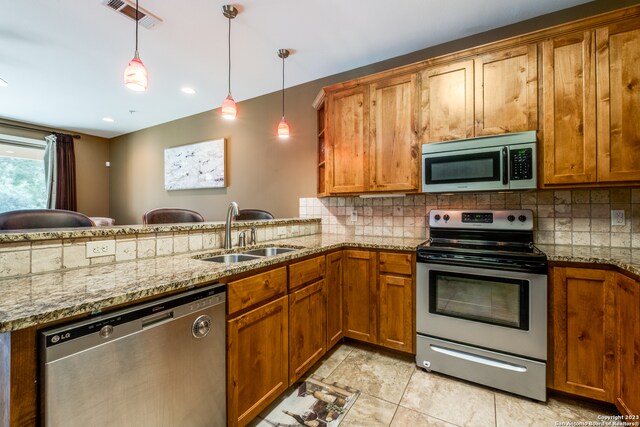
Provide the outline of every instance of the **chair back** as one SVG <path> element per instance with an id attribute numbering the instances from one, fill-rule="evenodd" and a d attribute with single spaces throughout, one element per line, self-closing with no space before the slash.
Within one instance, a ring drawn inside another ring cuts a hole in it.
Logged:
<path id="1" fill-rule="evenodd" d="M 238 215 L 234 218 L 237 220 L 265 220 L 274 219 L 274 216 L 270 212 L 262 210 L 256 209 L 240 209 Z"/>
<path id="2" fill-rule="evenodd" d="M 204 222 L 202 215 L 195 211 L 187 209 L 177 208 L 158 208 L 146 212 L 143 216 L 143 225 L 178 223 L 185 223 Z"/>
<path id="3" fill-rule="evenodd" d="M 84 227 L 94 227 L 93 221 L 86 215 L 73 211 L 50 209 L 26 209 L 24 210 L 17 210 L 0 213 L 0 230 L 44 229 L 55 228 Z"/>

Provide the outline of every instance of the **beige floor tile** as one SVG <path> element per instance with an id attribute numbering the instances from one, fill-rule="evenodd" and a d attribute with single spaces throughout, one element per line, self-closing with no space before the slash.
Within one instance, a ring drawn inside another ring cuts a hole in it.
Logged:
<path id="1" fill-rule="evenodd" d="M 355 348 L 326 380 L 330 382 L 336 382 L 347 385 L 368 394 L 397 404 L 400 400 L 413 371 L 415 366 L 413 360 L 407 357 L 403 357 L 364 348 Z"/>
<path id="2" fill-rule="evenodd" d="M 362 393 L 356 401 L 340 424 L 340 427 L 385 427 L 389 426 L 396 410 L 397 405 L 369 395 Z"/>
<path id="3" fill-rule="evenodd" d="M 416 369 L 402 398 L 400 405 L 405 407 L 460 426 L 472 426 L 487 427 L 495 425 L 494 393 L 486 389 L 439 375 L 426 372 Z"/>
<path id="4" fill-rule="evenodd" d="M 348 344 L 343 344 L 335 348 L 311 369 L 311 374 L 324 378 L 328 377 L 346 358 L 354 349 L 354 347 Z"/>
<path id="5" fill-rule="evenodd" d="M 599 423 L 598 415 L 613 415 L 614 413 L 603 407 L 593 405 L 566 398 L 559 398 L 551 397 L 545 402 L 538 402 L 497 392 L 495 396 L 496 400 L 496 413 L 497 427 L 526 426 L 536 427 L 541 426 L 553 426 L 558 422 L 581 421 Z"/>
<path id="6" fill-rule="evenodd" d="M 455 425 L 429 416 L 413 410 L 399 406 L 393 419 L 390 427 L 456 427 Z"/>

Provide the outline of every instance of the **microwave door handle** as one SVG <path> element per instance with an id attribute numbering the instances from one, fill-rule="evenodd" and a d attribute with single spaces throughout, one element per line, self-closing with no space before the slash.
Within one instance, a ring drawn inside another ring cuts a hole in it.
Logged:
<path id="1" fill-rule="evenodd" d="M 508 185 L 509 181 L 509 170 L 508 157 L 509 159 L 508 153 L 508 149 L 505 145 L 502 149 L 502 164 L 503 168 L 502 173 L 502 184 L 504 185 Z"/>

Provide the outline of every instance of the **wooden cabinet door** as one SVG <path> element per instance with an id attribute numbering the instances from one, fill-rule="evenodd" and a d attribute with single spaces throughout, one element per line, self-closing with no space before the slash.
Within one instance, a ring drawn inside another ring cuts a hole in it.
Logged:
<path id="1" fill-rule="evenodd" d="M 249 422 L 273 400 L 289 386 L 288 355 L 288 297 L 285 296 L 227 322 L 228 412 L 228 426 L 244 426 Z"/>
<path id="2" fill-rule="evenodd" d="M 414 301 L 414 283 L 411 277 L 406 277 L 382 274 L 379 278 L 380 291 L 378 300 L 380 317 L 379 338 L 379 343 L 386 347 L 410 353 L 414 353 L 415 333 L 415 313 L 413 301 Z"/>
<path id="3" fill-rule="evenodd" d="M 622 274 L 618 274 L 618 291 L 616 304 L 617 310 L 619 365 L 619 388 L 617 394 L 616 405 L 622 414 L 633 415 L 640 415 L 640 283 Z"/>
<path id="4" fill-rule="evenodd" d="M 615 315 L 615 273 L 611 271 L 583 268 L 563 268 L 555 267 L 553 271 L 551 298 L 551 305 L 553 324 L 553 389 L 612 403 L 614 399 L 616 356 Z"/>
<path id="5" fill-rule="evenodd" d="M 344 335 L 343 318 L 343 272 L 342 251 L 331 253 L 326 256 L 326 292 L 327 296 L 326 301 L 327 312 L 326 345 L 327 351 L 333 347 Z"/>
<path id="6" fill-rule="evenodd" d="M 404 75 L 372 83 L 370 89 L 369 125 L 370 129 L 369 148 L 369 163 L 370 167 L 369 182 L 369 190 L 374 191 L 417 191 L 420 182 L 419 177 L 420 158 L 421 154 L 417 143 L 417 74 Z"/>
<path id="7" fill-rule="evenodd" d="M 326 132 L 329 138 L 326 155 L 328 182 L 328 190 L 330 194 L 363 192 L 368 190 L 369 164 L 369 97 L 368 86 L 359 86 L 354 88 L 335 92 L 329 96 L 329 114 Z"/>
<path id="8" fill-rule="evenodd" d="M 317 361 L 326 353 L 326 318 L 325 295 L 325 281 L 321 280 L 289 294 L 289 384 L 293 384 Z"/>
<path id="9" fill-rule="evenodd" d="M 474 80 L 473 73 L 474 65 L 473 60 L 469 60 L 446 65 L 431 67 L 421 73 L 420 86 L 421 143 L 444 141 L 472 137 L 474 133 Z"/>
<path id="10" fill-rule="evenodd" d="M 543 93 L 544 133 L 543 149 L 544 155 L 544 184 L 554 184 L 588 183 L 596 181 L 596 106 L 595 89 L 596 85 L 595 58 L 595 39 L 592 31 L 583 32 L 548 40 L 543 43 Z"/>
<path id="11" fill-rule="evenodd" d="M 377 343 L 377 294 L 376 271 L 376 253 L 367 251 L 345 250 L 343 254 L 344 271 L 343 276 L 345 315 L 345 336 L 370 343 Z"/>
<path id="12" fill-rule="evenodd" d="M 409 353 L 415 353 L 415 342 L 416 338 L 415 325 L 415 255 L 410 253 L 394 253 L 380 252 L 378 266 L 379 274 L 379 293 L 378 297 L 379 315 L 379 345 Z"/>
<path id="13" fill-rule="evenodd" d="M 475 135 L 478 136 L 532 130 L 537 130 L 537 49 L 535 44 L 532 44 L 483 55 L 475 60 L 474 74 L 475 82 Z"/>
<path id="14" fill-rule="evenodd" d="M 598 165 L 598 181 L 603 182 L 628 181 L 640 181 L 640 120 L 638 116 L 640 109 L 640 69 L 638 65 L 640 60 L 640 23 L 638 19 L 631 19 L 596 30 L 597 86 Z"/>

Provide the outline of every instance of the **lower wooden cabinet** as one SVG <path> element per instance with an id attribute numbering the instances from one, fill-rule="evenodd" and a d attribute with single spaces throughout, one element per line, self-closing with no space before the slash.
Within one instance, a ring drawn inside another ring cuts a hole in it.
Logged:
<path id="1" fill-rule="evenodd" d="M 379 257 L 379 294 L 378 298 L 379 310 L 379 345 L 409 353 L 415 353 L 415 312 L 414 255 L 409 253 L 390 253 L 380 252 Z"/>
<path id="2" fill-rule="evenodd" d="M 320 280 L 314 283 L 294 292 L 289 295 L 289 384 L 293 384 L 317 361 L 326 353 L 326 333 L 325 280 Z"/>
<path id="3" fill-rule="evenodd" d="M 616 305 L 617 311 L 619 366 L 619 385 L 615 403 L 622 414 L 631 415 L 640 415 L 640 283 L 622 274 L 618 274 L 618 290 Z"/>
<path id="4" fill-rule="evenodd" d="M 552 380 L 550 386 L 554 389 L 607 402 L 614 402 L 616 379 L 616 315 L 615 310 L 616 272 L 597 269 L 556 267 L 552 269 L 551 296 L 552 342 Z"/>
<path id="5" fill-rule="evenodd" d="M 249 422 L 273 400 L 289 386 L 289 354 L 288 313 L 289 309 L 288 296 L 284 296 L 227 322 L 228 414 L 228 426 L 244 426 Z"/>
<path id="6" fill-rule="evenodd" d="M 326 320 L 326 346 L 327 350 L 331 349 L 344 336 L 343 317 L 343 252 L 339 251 L 326 255 L 326 280 Z"/>
<path id="7" fill-rule="evenodd" d="M 376 253 L 364 250 L 345 250 L 343 254 L 344 306 L 345 304 L 344 319 L 345 336 L 362 341 L 377 344 L 377 295 L 376 272 Z"/>

